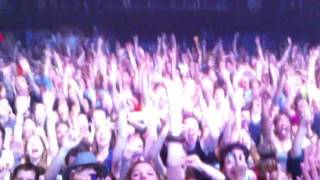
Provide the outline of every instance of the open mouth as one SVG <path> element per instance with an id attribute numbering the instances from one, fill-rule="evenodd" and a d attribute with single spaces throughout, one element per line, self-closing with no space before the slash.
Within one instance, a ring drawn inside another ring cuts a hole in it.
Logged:
<path id="1" fill-rule="evenodd" d="M 32 149 L 31 153 L 32 151 L 32 154 L 34 154 L 38 153 L 38 149 Z"/>

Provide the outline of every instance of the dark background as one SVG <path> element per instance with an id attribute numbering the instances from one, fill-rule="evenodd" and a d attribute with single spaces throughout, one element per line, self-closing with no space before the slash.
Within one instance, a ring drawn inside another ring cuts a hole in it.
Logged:
<path id="1" fill-rule="evenodd" d="M 0 29 L 3 31 L 12 31 L 24 36 L 25 31 L 46 30 L 55 31 L 65 27 L 75 27 L 79 28 L 88 34 L 94 34 L 93 27 L 97 27 L 98 31 L 111 37 L 118 39 L 123 42 L 132 39 L 132 35 L 139 35 L 141 41 L 155 41 L 157 35 L 164 32 L 169 33 L 175 33 L 179 41 L 187 44 L 191 43 L 193 35 L 198 35 L 208 40 L 208 46 L 218 38 L 224 38 L 225 41 L 231 41 L 233 36 L 234 32 L 241 32 L 244 41 L 252 42 L 256 33 L 266 37 L 270 40 L 271 47 L 273 41 L 282 42 L 286 40 L 287 36 L 291 36 L 295 41 L 299 42 L 318 43 L 320 39 L 320 2 L 313 0 L 250 0 L 254 2 L 262 2 L 255 8 L 249 8 L 248 0 L 136 0 L 132 0 L 131 5 L 125 5 L 119 0 L 60 0 L 18 0 L 1 0 L 0 7 Z M 246 46 L 250 49 L 250 45 Z"/>

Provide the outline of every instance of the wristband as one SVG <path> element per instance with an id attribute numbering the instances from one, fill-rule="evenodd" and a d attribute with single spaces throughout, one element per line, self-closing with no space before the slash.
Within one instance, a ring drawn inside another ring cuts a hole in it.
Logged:
<path id="1" fill-rule="evenodd" d="M 165 139 L 169 142 L 183 142 L 183 137 L 181 135 L 177 136 L 173 136 L 172 134 L 168 134 L 167 138 Z"/>

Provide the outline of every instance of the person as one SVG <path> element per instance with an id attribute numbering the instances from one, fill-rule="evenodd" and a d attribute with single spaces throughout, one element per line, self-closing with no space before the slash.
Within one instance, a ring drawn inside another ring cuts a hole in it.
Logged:
<path id="1" fill-rule="evenodd" d="M 111 129 L 106 125 L 98 127 L 98 128 L 95 134 L 95 141 L 97 145 L 97 147 L 96 151 L 97 151 L 96 155 L 97 159 L 99 162 L 103 162 L 105 168 L 107 169 L 111 169 L 112 165 L 112 152 L 114 144 L 115 137 Z"/>
<path id="2" fill-rule="evenodd" d="M 149 162 L 145 161 L 136 161 L 131 167 L 128 172 L 126 180 L 137 180 L 141 179 L 156 180 L 160 180 L 160 177 L 153 165 Z"/>
<path id="3" fill-rule="evenodd" d="M 8 150 L 4 148 L 4 145 L 6 133 L 5 129 L 1 124 L 0 126 L 0 167 L 1 165 L 0 175 L 1 179 L 6 179 L 4 180 L 10 179 L 10 172 L 12 169 L 14 165 L 14 157 L 13 153 L 10 149 Z"/>
<path id="4" fill-rule="evenodd" d="M 44 174 L 45 170 L 46 169 L 36 166 L 33 164 L 28 160 L 25 160 L 27 161 L 23 164 L 21 164 L 15 168 L 12 174 L 11 180 L 39 180 L 41 175 Z"/>
<path id="5" fill-rule="evenodd" d="M 83 180 L 91 178 L 96 179 L 101 179 L 105 177 L 106 176 L 106 172 L 104 171 L 104 167 L 100 164 L 98 162 L 95 155 L 93 153 L 89 152 L 79 152 L 75 157 L 74 162 L 65 170 L 64 175 L 63 174 L 64 179 L 77 180 Z"/>
<path id="6" fill-rule="evenodd" d="M 132 178 L 133 174 L 138 173 L 137 178 L 143 178 L 147 175 L 156 179 L 183 179 L 187 178 L 210 179 L 262 178 L 288 177 L 296 177 L 312 175 L 304 172 L 317 168 L 318 162 L 309 163 L 303 159 L 305 155 L 315 155 L 308 147 L 314 148 L 318 140 L 317 116 L 318 112 L 317 94 L 318 64 L 320 48 L 302 47 L 288 38 L 283 53 L 279 56 L 263 45 L 268 44 L 251 34 L 247 36 L 254 39 L 251 44 L 243 44 L 247 37 L 238 33 L 234 36 L 231 51 L 227 51 L 226 42 L 223 38 L 210 49 L 206 46 L 207 40 L 197 36 L 193 37 L 193 48 L 179 43 L 174 35 L 161 34 L 157 37 L 156 48 L 152 51 L 142 45 L 137 36 L 123 46 L 117 42 L 112 50 L 113 42 L 97 36 L 86 36 L 81 31 L 67 29 L 67 34 L 62 31 L 55 32 L 33 31 L 33 41 L 26 48 L 14 40 L 15 36 L 6 35 L 5 43 L 0 44 L 4 51 L 14 54 L 16 62 L 0 64 L 4 76 L 0 88 L 0 119 L 2 140 L 1 145 L 0 167 L 6 167 L 1 173 L 7 177 L 14 167 L 25 163 L 28 158 L 35 165 L 46 169 L 44 178 L 49 180 L 63 177 L 76 179 L 87 176 L 91 173 L 101 176 L 100 172 L 107 172 L 109 178 L 122 179 Z M 273 146 L 266 154 L 259 149 L 260 145 Z M 254 44 L 256 53 L 252 54 L 246 49 Z M 307 170 L 300 167 L 300 163 L 307 164 Z M 88 158 L 86 162 L 80 159 L 84 157 Z"/>
<path id="7" fill-rule="evenodd" d="M 25 157 L 31 158 L 30 159 L 30 161 L 34 164 L 41 167 L 46 168 L 49 161 L 48 159 L 48 155 L 49 153 L 47 149 L 44 141 L 40 136 L 36 135 L 33 135 L 29 137 L 29 138 L 26 142 L 25 153 Z"/>
<path id="8" fill-rule="evenodd" d="M 225 147 L 221 152 L 220 158 L 221 160 L 221 167 L 223 172 L 226 177 L 226 179 L 257 179 L 256 176 L 253 171 L 248 168 L 248 164 L 247 163 L 249 156 L 249 151 L 244 145 L 235 143 L 236 144 L 230 144 Z"/>
<path id="9" fill-rule="evenodd" d="M 45 174 L 45 179 L 53 179 L 57 178 L 59 173 L 63 166 L 64 162 L 67 162 L 67 166 L 62 172 L 62 179 L 79 180 L 91 178 L 98 179 L 102 179 L 106 178 L 109 173 L 110 169 L 102 164 L 98 162 L 97 157 L 92 152 L 88 151 L 90 149 L 82 145 L 79 145 L 82 139 L 79 131 L 75 132 L 71 133 L 69 132 L 67 136 L 64 137 L 63 146 L 59 150 L 57 154 L 51 162 Z M 79 149 L 73 149 L 78 146 Z"/>

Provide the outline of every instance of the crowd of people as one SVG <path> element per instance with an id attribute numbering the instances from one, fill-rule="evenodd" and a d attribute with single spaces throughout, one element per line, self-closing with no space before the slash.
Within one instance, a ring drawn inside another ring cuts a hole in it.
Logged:
<path id="1" fill-rule="evenodd" d="M 67 179 L 73 180 L 104 179 L 134 180 L 139 179 L 157 180 L 164 179 L 174 180 L 185 179 L 229 179 L 233 180 L 246 179 L 303 179 L 314 180 L 319 179 L 320 157 L 320 103 L 319 99 L 320 71 L 320 47 L 308 45 L 302 46 L 288 38 L 284 49 L 276 53 L 265 47 L 262 38 L 257 36 L 254 41 L 255 53 L 248 53 L 245 47 L 239 45 L 240 34 L 236 33 L 230 48 L 226 48 L 221 40 L 216 42 L 213 48 L 207 48 L 205 39 L 194 36 L 192 46 L 182 48 L 175 35 L 164 34 L 157 36 L 156 49 L 152 51 L 142 48 L 137 35 L 126 43 L 116 43 L 113 49 L 108 37 L 100 36 L 91 37 L 72 34 L 51 33 L 35 40 L 38 44 L 21 43 L 18 38 L 9 33 L 5 33 L 1 35 L 0 48 L 1 52 L 0 117 L 0 179 L 8 180 Z"/>

